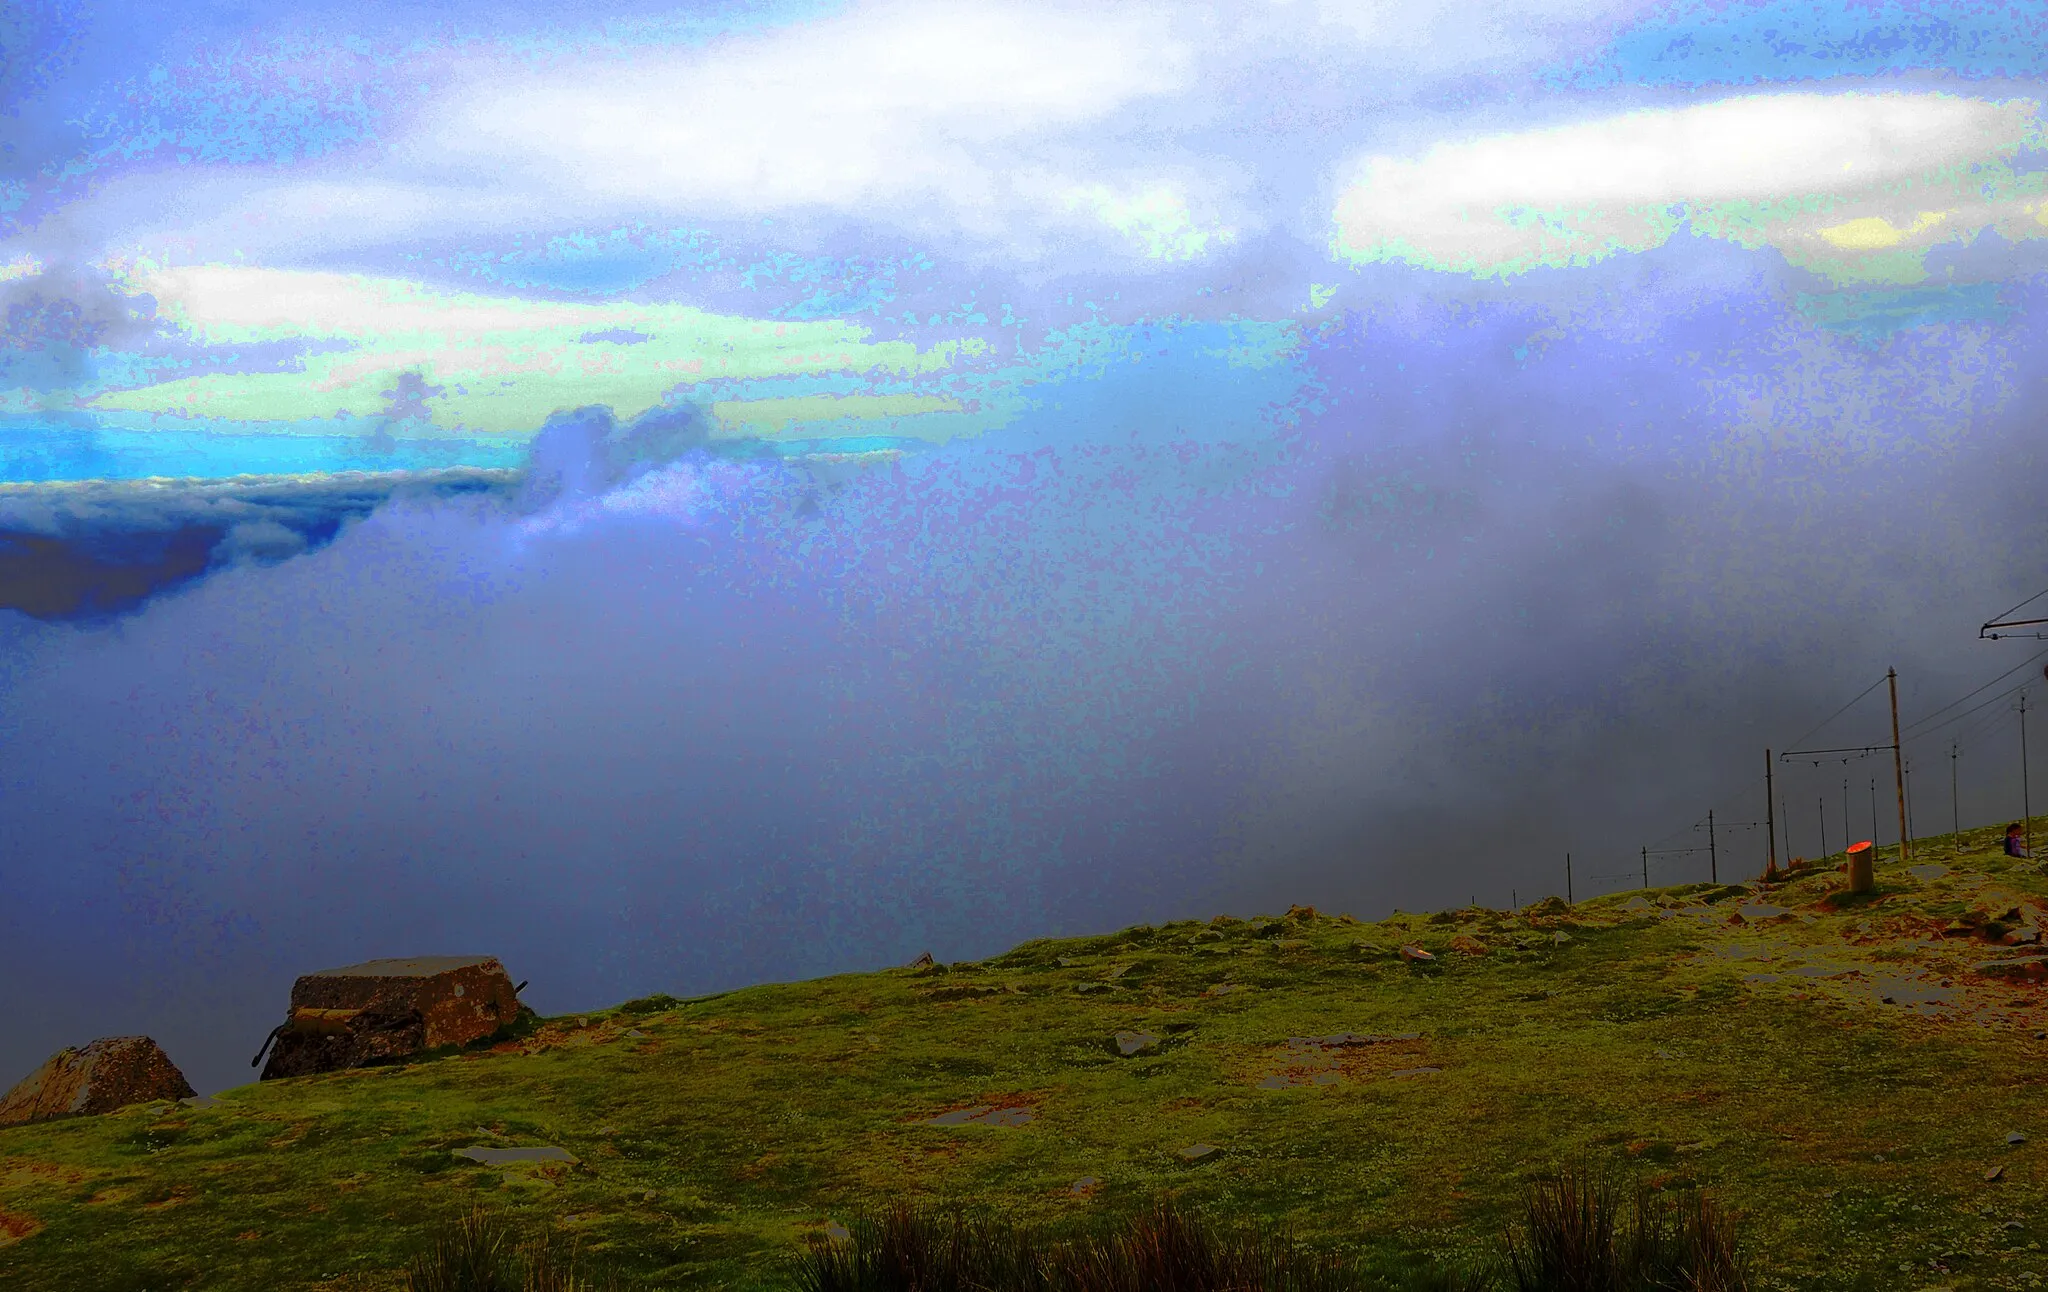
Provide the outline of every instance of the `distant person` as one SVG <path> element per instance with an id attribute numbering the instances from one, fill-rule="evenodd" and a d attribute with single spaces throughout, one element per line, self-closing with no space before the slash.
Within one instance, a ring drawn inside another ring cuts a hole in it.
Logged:
<path id="1" fill-rule="evenodd" d="M 2029 858 L 2031 855 L 2024 842 L 2022 824 L 2016 822 L 2009 825 L 2005 833 L 2004 844 L 2005 854 L 2012 857 Z"/>

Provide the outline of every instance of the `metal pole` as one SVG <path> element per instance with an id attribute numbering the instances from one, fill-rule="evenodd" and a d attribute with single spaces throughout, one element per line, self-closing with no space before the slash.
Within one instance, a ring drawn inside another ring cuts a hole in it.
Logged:
<path id="1" fill-rule="evenodd" d="M 1849 781 L 1846 777 L 1843 783 L 1844 806 L 1843 811 L 1844 847 L 1845 863 L 1847 859 L 1847 848 L 1850 842 L 1848 836 L 1851 832 L 1847 824 L 1849 816 Z"/>
<path id="2" fill-rule="evenodd" d="M 1775 804 L 1773 782 L 1773 762 L 1770 749 L 1766 748 L 1767 861 L 1766 878 L 1775 878 L 1777 871 L 1775 825 Z"/>
<path id="3" fill-rule="evenodd" d="M 1952 859 L 1959 857 L 1959 802 L 1957 772 L 1958 743 L 1952 743 L 1951 757 L 1952 771 Z"/>
<path id="4" fill-rule="evenodd" d="M 1907 813 L 1902 746 L 1900 742 L 1895 669 L 1888 668 L 1888 681 L 1890 694 L 1895 780 L 1900 835 L 1899 844 L 1899 862 L 1904 866 L 1910 859 L 1910 830 Z"/>
<path id="5" fill-rule="evenodd" d="M 1568 851 L 1565 858 L 1567 877 L 1567 898 L 1568 904 L 1573 904 L 1571 855 Z"/>
<path id="6" fill-rule="evenodd" d="M 1718 885 L 1718 870 L 1713 811 L 1710 809 L 1707 815 L 1710 839 L 1710 880 Z"/>
<path id="7" fill-rule="evenodd" d="M 1818 799 L 1819 809 L 1820 844 L 1821 846 L 1820 856 L 1823 860 L 1828 854 L 1825 842 L 1825 800 L 1823 795 Z"/>
<path id="8" fill-rule="evenodd" d="M 1647 848 L 1645 845 L 1642 850 L 1642 887 L 1646 890 L 1648 886 L 1647 873 Z"/>
<path id="9" fill-rule="evenodd" d="M 1873 862 L 1875 859 L 1876 843 L 1878 836 L 1878 821 L 1875 794 L 1875 782 L 1873 776 L 1870 781 L 1870 793 L 1872 828 Z"/>

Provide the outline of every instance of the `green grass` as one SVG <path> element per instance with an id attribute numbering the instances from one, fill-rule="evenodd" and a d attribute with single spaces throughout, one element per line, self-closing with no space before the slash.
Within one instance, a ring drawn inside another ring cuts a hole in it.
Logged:
<path id="1" fill-rule="evenodd" d="M 1733 1213 L 1762 1289 L 2031 1288 L 2048 1275 L 2043 1210 L 2048 1015 L 2039 984 L 1980 979 L 1967 966 L 2005 953 L 1976 939 L 1923 937 L 1953 919 L 2048 895 L 2029 862 L 2009 866 L 1986 829 L 1951 863 L 1943 840 L 1921 850 L 1957 873 L 1926 884 L 1884 865 L 1875 897 L 1854 905 L 1827 900 L 1840 875 L 1813 869 L 1761 897 L 1795 912 L 1783 922 L 1731 923 L 1736 888 L 1653 889 L 1651 912 L 1625 910 L 1632 893 L 1520 914 L 1469 909 L 1365 925 L 1339 916 L 1180 924 L 1022 946 L 980 964 L 850 975 L 548 1020 L 511 1052 L 459 1054 L 421 1063 L 241 1087 L 214 1109 L 155 1106 L 0 1131 L 0 1286 L 15 1289 L 397 1289 L 431 1232 L 483 1202 L 528 1234 L 575 1244 L 588 1266 L 637 1287 L 778 1287 L 807 1237 L 898 1202 L 976 1207 L 1053 1233 L 1173 1201 L 1195 1213 L 1287 1227 L 1305 1246 L 1371 1269 L 1487 1260 L 1531 1182 L 1566 1162 L 1619 1165 L 1663 1190 L 1704 1185 Z M 487 1143 L 563 1146 L 582 1162 L 483 1167 L 451 1150 Z M 964 1105 L 1030 1106 L 1029 1125 L 934 1127 L 924 1120 Z M 1348 1032 L 1420 1036 L 1323 1055 L 1289 1050 L 1288 1039 Z M 1154 1032 L 1161 1046 L 1124 1059 L 1111 1039 L 1120 1029 Z M 1440 957 L 1414 968 L 1393 953 L 1411 940 Z M 1476 959 L 1449 950 L 1461 932 L 1492 948 Z M 1916 1008 L 1914 992 L 1951 992 L 1950 1004 Z"/>

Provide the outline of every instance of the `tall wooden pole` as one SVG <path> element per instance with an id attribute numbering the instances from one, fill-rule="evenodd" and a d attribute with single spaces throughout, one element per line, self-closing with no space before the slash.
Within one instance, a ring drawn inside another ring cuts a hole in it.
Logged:
<path id="1" fill-rule="evenodd" d="M 1641 861 L 1642 863 L 1642 885 L 1645 890 L 1648 886 L 1647 873 L 1647 848 L 1645 845 L 1642 849 Z"/>
<path id="2" fill-rule="evenodd" d="M 1952 771 L 1952 859 L 1959 857 L 1959 805 L 1957 760 L 1960 744 L 1952 743 L 1951 757 Z"/>
<path id="3" fill-rule="evenodd" d="M 1900 835 L 1899 860 L 1902 865 L 1909 861 L 1910 842 L 1906 808 L 1902 751 L 1900 742 L 1895 670 L 1888 668 L 1888 680 L 1890 693 L 1896 792 Z"/>
<path id="4" fill-rule="evenodd" d="M 2023 816 L 2026 852 L 2032 856 L 2031 839 L 2030 785 L 2027 768 L 2027 745 L 2025 724 L 2026 696 L 2022 690 L 2019 703 L 2020 730 L 2022 745 Z"/>
<path id="5" fill-rule="evenodd" d="M 1567 904 L 1574 904 L 1572 878 L 1571 854 L 1567 852 L 1565 859 L 1565 864 L 1567 875 Z"/>
<path id="6" fill-rule="evenodd" d="M 1775 802 L 1773 786 L 1773 763 L 1771 751 L 1768 747 L 1766 753 L 1767 860 L 1766 878 L 1774 879 L 1777 873 L 1775 827 Z"/>
<path id="7" fill-rule="evenodd" d="M 1710 879 L 1713 883 L 1718 884 L 1718 869 L 1713 812 L 1711 808 L 1707 815 L 1707 823 L 1709 828 L 1710 844 Z"/>

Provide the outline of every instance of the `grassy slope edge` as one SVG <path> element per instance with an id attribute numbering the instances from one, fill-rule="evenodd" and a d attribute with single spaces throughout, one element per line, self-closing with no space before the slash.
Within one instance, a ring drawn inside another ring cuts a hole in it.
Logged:
<path id="1" fill-rule="evenodd" d="M 2048 884 L 1980 830 L 1932 881 L 1882 867 L 1876 896 L 1836 904 L 1832 869 L 1773 887 L 1656 889 L 1513 913 L 1473 909 L 1368 924 L 1331 916 L 1179 924 L 1024 945 L 975 965 L 885 970 L 555 1019 L 494 1052 L 242 1087 L 210 1109 L 142 1105 L 114 1115 L 0 1129 L 0 1285 L 12 1289 L 390 1289 L 429 1225 L 485 1197 L 531 1231 L 554 1230 L 643 1286 L 768 1286 L 801 1236 L 901 1198 L 968 1203 L 1054 1226 L 1172 1195 L 1198 1210 L 1285 1220 L 1303 1240 L 1371 1264 L 1480 1255 L 1535 1175 L 1570 1159 L 1629 1162 L 1660 1184 L 1708 1184 L 1739 1215 L 1767 1289 L 2035 1288 L 2048 1268 L 2039 1246 L 2048 1130 L 2038 1125 L 2048 1022 L 2042 986 L 1973 971 L 2008 951 L 1941 930 L 1969 912 L 2042 905 Z M 471 1144 L 560 1145 L 581 1160 L 486 1168 L 450 1153 Z M 929 1126 L 933 1115 L 974 1104 L 1032 1109 L 1028 1125 Z M 1288 1040 L 1344 1032 L 1419 1036 L 1319 1053 Z M 1111 1040 L 1120 1029 L 1154 1032 L 1163 1044 L 1127 1059 Z M 1412 940 L 1439 957 L 1417 968 L 1393 953 Z M 1733 918 L 1745 901 L 1787 908 L 1776 918 Z M 1480 957 L 1450 948 L 1461 933 L 1487 945 Z"/>

